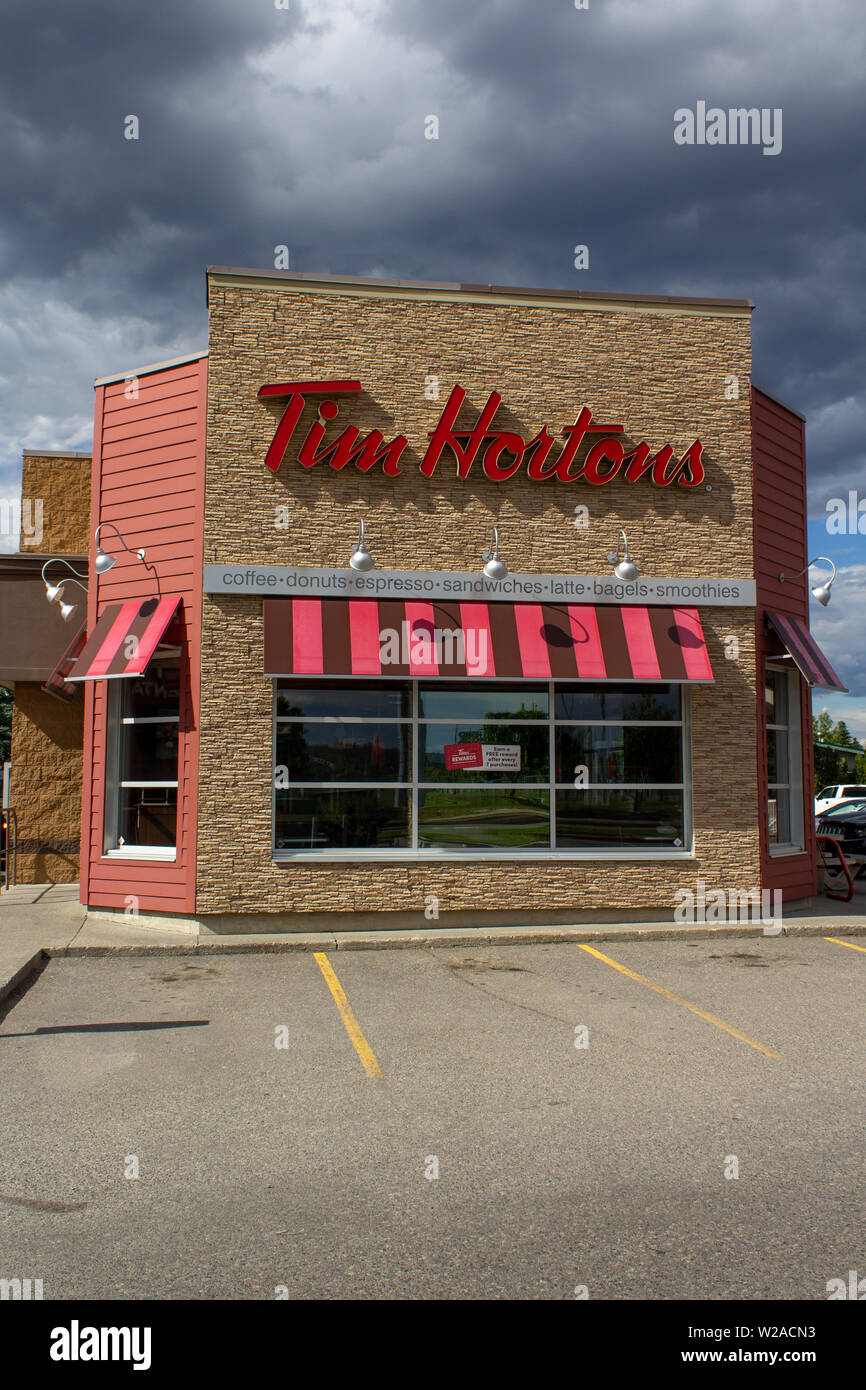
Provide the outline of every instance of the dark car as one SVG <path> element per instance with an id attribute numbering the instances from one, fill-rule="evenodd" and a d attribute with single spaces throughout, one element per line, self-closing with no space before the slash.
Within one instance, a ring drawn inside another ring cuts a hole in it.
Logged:
<path id="1" fill-rule="evenodd" d="M 817 833 L 827 835 L 837 840 L 846 859 L 850 863 L 859 861 L 861 869 L 866 862 L 866 798 L 853 798 L 822 813 L 817 819 L 816 827 Z"/>

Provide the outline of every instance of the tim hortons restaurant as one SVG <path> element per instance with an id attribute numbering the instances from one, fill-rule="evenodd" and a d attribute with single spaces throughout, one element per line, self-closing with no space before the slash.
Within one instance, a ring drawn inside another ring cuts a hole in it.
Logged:
<path id="1" fill-rule="evenodd" d="M 44 537 L 6 559 L 0 594 L 5 631 L 0 680 L 16 693 L 9 803 L 16 816 L 18 882 L 77 877 L 89 909 L 155 921 L 180 915 L 216 932 L 671 919 L 678 892 L 780 890 L 787 903 L 816 893 L 810 686 L 844 689 L 810 635 L 803 416 L 751 383 L 750 301 L 565 292 L 210 268 L 208 352 L 97 380 L 92 467 L 78 455 L 26 455 L 23 493 L 45 499 Z"/>

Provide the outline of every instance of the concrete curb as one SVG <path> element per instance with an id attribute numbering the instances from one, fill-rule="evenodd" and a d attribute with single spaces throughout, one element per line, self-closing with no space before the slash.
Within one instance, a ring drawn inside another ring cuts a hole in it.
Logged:
<path id="1" fill-rule="evenodd" d="M 19 967 L 14 973 L 0 980 L 0 1004 L 23 983 L 42 968 L 50 958 L 50 953 L 40 948 Z"/>
<path id="2" fill-rule="evenodd" d="M 73 946 L 52 948 L 47 954 L 52 958 L 95 956 L 106 957 L 161 955 L 258 954 L 278 954 L 308 951 L 340 951 L 386 949 L 415 949 L 429 947 L 468 947 L 537 944 L 586 944 L 621 941 L 749 939 L 764 939 L 765 933 L 760 925 L 706 924 L 685 927 L 651 926 L 645 928 L 585 927 L 566 928 L 548 927 L 502 928 L 473 932 L 457 929 L 445 929 L 415 932 L 310 933 L 244 940 L 199 939 L 198 943 Z M 851 925 L 842 921 L 819 924 L 791 922 L 776 936 L 866 936 L 866 924 Z"/>
<path id="3" fill-rule="evenodd" d="M 80 931 L 75 931 L 69 944 L 32 948 L 27 944 L 9 966 L 9 976 L 0 976 L 0 1003 L 54 959 L 77 959 L 86 956 L 113 959 L 140 956 L 289 955 L 305 951 L 407 951 L 451 947 L 466 949 L 528 945 L 600 945 L 620 941 L 760 941 L 766 936 L 761 923 L 691 923 L 690 924 L 650 923 L 643 925 L 609 923 L 584 926 L 492 927 L 474 930 L 463 927 L 432 927 L 428 930 L 356 931 L 307 931 L 303 933 L 274 933 L 209 937 L 172 941 L 96 941 L 89 945 L 74 945 Z M 866 919 L 829 918 L 822 921 L 791 919 L 777 935 L 785 937 L 866 937 Z"/>
<path id="4" fill-rule="evenodd" d="M 8 976 L 0 978 L 0 1003 L 53 959 L 72 958 L 200 957 L 226 955 L 284 954 L 319 951 L 339 952 L 369 950 L 448 948 L 476 949 L 502 945 L 565 944 L 594 944 L 649 941 L 763 940 L 764 930 L 759 924 L 713 924 L 624 926 L 610 925 L 561 927 L 549 926 L 505 927 L 474 931 L 457 928 L 444 928 L 421 931 L 372 931 L 352 933 L 309 933 L 237 936 L 230 939 L 208 938 L 191 941 L 77 945 L 73 944 L 41 947 L 27 955 L 27 947 Z M 866 937 L 866 920 L 831 919 L 823 921 L 788 922 L 779 935 L 787 938 L 813 936 Z"/>

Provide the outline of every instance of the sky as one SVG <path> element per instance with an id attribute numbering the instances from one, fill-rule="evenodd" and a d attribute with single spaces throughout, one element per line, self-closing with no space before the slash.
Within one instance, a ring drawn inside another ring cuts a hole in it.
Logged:
<path id="1" fill-rule="evenodd" d="M 287 246 L 294 271 L 571 289 L 753 299 L 753 380 L 806 416 L 811 556 L 827 555 L 840 569 L 829 607 L 812 606 L 813 632 L 850 687 L 848 697 L 816 692 L 815 702 L 866 739 L 866 349 L 864 345 L 866 8 L 857 0 L 478 0 L 181 0 L 146 6 L 107 0 L 0 0 L 0 501 L 19 497 L 21 450 L 91 448 L 93 379 L 206 347 L 205 265 L 273 268 L 276 246 Z M 697 111 L 753 107 L 768 114 L 763 143 L 677 143 L 683 110 Z M 589 267 L 575 269 L 575 246 L 588 246 Z M 17 546 L 7 530 L 0 551 Z"/>

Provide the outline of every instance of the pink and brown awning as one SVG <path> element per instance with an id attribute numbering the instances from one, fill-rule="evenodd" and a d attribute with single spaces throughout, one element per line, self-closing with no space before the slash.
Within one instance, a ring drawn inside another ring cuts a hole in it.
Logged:
<path id="1" fill-rule="evenodd" d="M 158 599 L 136 600 L 110 605 L 104 609 L 74 666 L 64 677 L 67 682 L 136 676 L 143 674 L 156 651 L 181 601 L 178 596 L 166 596 Z"/>
<path id="2" fill-rule="evenodd" d="M 770 626 L 776 633 L 792 659 L 810 686 L 843 692 L 848 691 L 805 625 L 801 620 L 768 610 L 766 616 Z"/>
<path id="3" fill-rule="evenodd" d="M 68 677 L 83 649 L 86 643 L 86 626 L 82 625 L 74 636 L 47 679 L 41 686 L 44 691 L 68 702 L 75 696 L 77 687 L 69 681 Z"/>
<path id="4" fill-rule="evenodd" d="M 264 675 L 295 676 L 479 679 L 543 679 L 636 682 L 712 682 L 713 676 L 698 612 L 693 608 L 518 603 L 311 599 L 264 599 Z"/>

